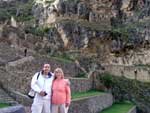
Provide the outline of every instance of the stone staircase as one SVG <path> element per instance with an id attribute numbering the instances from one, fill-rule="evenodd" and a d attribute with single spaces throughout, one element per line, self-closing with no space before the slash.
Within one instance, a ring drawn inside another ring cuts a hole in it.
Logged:
<path id="1" fill-rule="evenodd" d="M 0 87 L 0 103 L 6 103 L 17 104 L 17 102 L 11 97 L 2 89 Z"/>

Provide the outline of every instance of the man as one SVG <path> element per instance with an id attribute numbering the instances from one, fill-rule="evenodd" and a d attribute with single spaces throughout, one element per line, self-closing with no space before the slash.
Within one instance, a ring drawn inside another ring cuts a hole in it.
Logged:
<path id="1" fill-rule="evenodd" d="M 50 109 L 51 105 L 51 94 L 52 82 L 54 78 L 54 77 L 53 73 L 50 72 L 51 68 L 50 69 L 50 64 L 44 64 L 43 69 L 42 71 L 35 74 L 32 79 L 31 83 L 31 87 L 36 93 L 35 97 L 33 101 L 33 103 L 31 109 L 32 113 L 51 113 Z"/>
<path id="2" fill-rule="evenodd" d="M 26 58 L 27 54 L 27 48 L 25 48 L 24 51 L 24 55 Z"/>

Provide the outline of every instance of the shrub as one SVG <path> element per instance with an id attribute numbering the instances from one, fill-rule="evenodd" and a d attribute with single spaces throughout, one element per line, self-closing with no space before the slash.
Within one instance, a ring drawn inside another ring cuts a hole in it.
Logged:
<path id="1" fill-rule="evenodd" d="M 150 83 L 138 82 L 140 81 L 128 79 L 124 77 L 117 77 L 110 74 L 104 74 L 99 76 L 100 78 L 100 82 L 104 83 L 104 84 L 109 86 L 110 84 L 111 91 L 113 95 L 116 102 L 122 101 L 125 100 L 129 100 L 136 104 L 138 108 L 138 111 L 142 111 L 139 113 L 150 113 L 150 107 L 149 109 L 150 103 Z"/>
<path id="2" fill-rule="evenodd" d="M 79 72 L 77 76 L 75 77 L 81 77 L 82 78 L 87 77 L 87 74 L 83 72 Z"/>

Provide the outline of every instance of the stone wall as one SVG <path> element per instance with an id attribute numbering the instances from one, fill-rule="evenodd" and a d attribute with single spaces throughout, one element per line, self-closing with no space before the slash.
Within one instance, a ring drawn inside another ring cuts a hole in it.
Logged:
<path id="1" fill-rule="evenodd" d="M 10 79 L 4 79 L 3 80 L 3 88 L 16 100 L 20 103 L 24 105 L 30 105 L 32 102 L 32 100 L 27 97 L 27 94 L 30 88 L 30 80 L 26 80 L 25 78 L 27 78 L 22 76 L 26 74 L 21 75 L 21 74 L 19 75 L 23 77 L 21 78 L 24 78 L 24 80 L 18 77 L 17 79 L 15 76 L 11 75 L 9 75 L 14 77 L 11 80 Z M 93 86 L 93 81 L 91 79 L 85 78 L 66 78 L 70 80 L 71 85 L 70 85 L 72 93 L 73 92 L 85 92 L 91 90 Z M 6 73 L 4 75 L 4 71 L 2 74 L 6 77 L 8 75 L 10 74 Z M 10 81 L 8 83 L 8 80 L 10 80 Z M 11 81 L 13 81 L 15 82 L 10 82 Z"/>
<path id="2" fill-rule="evenodd" d="M 74 100 L 73 100 L 69 109 L 69 113 L 98 113 L 104 109 L 109 107 L 111 106 L 113 102 L 113 98 L 111 94 L 102 94 L 102 95 L 90 97 L 89 98 L 85 98 Z"/>
<path id="3" fill-rule="evenodd" d="M 16 67 L 17 66 L 13 66 L 12 62 L 11 65 L 12 66 L 7 66 L 7 71 L 4 66 L 0 68 L 0 82 L 5 90 L 7 90 L 9 94 L 15 98 L 15 99 L 21 103 L 26 104 L 31 103 L 27 96 L 26 98 L 28 92 L 30 88 L 30 85 L 31 79 L 34 73 L 29 70 L 31 70 L 30 68 L 28 71 L 30 72 L 27 72 L 27 69 L 32 65 L 34 65 L 28 62 L 26 66 L 22 65 L 21 66 L 19 65 Z M 78 78 L 66 77 L 70 80 L 71 84 L 71 91 L 74 92 L 84 92 L 92 89 L 93 85 L 93 81 L 91 79 L 85 78 Z M 69 68 L 66 63 L 66 67 L 65 68 L 73 69 L 74 68 Z M 33 68 L 32 70 L 33 71 L 36 68 Z M 68 72 L 70 71 L 69 69 Z M 28 68 L 26 68 L 27 66 Z M 75 71 L 74 69 L 73 71 Z"/>
<path id="4" fill-rule="evenodd" d="M 105 67 L 105 71 L 114 75 L 119 76 L 124 76 L 130 79 L 136 79 L 140 81 L 150 82 L 150 69 L 147 67 L 142 67 L 128 66 L 113 65 L 106 65 L 108 66 L 103 66 Z"/>
<path id="5" fill-rule="evenodd" d="M 31 106 L 33 101 L 34 100 L 28 97 L 28 96 L 17 91 L 11 90 L 12 89 L 7 89 L 7 93 L 12 97 L 19 103 L 26 106 Z"/>
<path id="6" fill-rule="evenodd" d="M 33 74 L 36 72 L 41 70 L 44 63 L 50 63 L 51 67 L 51 69 L 53 72 L 55 68 L 60 67 L 63 69 L 66 77 L 72 77 L 76 76 L 78 71 L 77 70 L 76 65 L 75 67 L 75 63 L 71 62 L 70 63 L 68 62 L 56 60 L 52 58 L 44 57 L 39 57 L 41 56 L 37 57 L 29 56 L 28 57 L 22 58 L 12 62 L 8 62 L 8 64 L 6 66 L 7 71 L 12 72 L 12 71 L 15 72 L 25 72 L 23 73 L 29 72 Z"/>
<path id="7" fill-rule="evenodd" d="M 84 92 L 92 89 L 92 80 L 85 78 L 71 78 L 69 79 L 71 83 L 70 87 L 71 85 L 71 91 L 74 92 Z"/>
<path id="8" fill-rule="evenodd" d="M 52 68 L 52 72 L 56 67 L 60 67 L 64 70 L 65 76 L 66 77 L 75 77 L 78 72 L 74 63 L 73 62 L 69 63 L 53 60 L 49 58 L 42 58 L 30 57 L 33 59 L 28 60 L 28 58 L 24 58 L 14 61 L 10 62 L 7 64 L 3 66 L 0 66 L 0 83 L 5 89 L 9 89 L 20 92 L 20 93 L 27 94 L 30 88 L 30 84 L 32 77 L 35 73 L 36 72 L 41 71 L 43 63 L 50 63 Z M 77 84 L 79 84 L 78 82 Z M 74 85 L 74 82 L 73 83 Z"/>
<path id="9" fill-rule="evenodd" d="M 146 65 L 150 64 L 150 58 L 149 60 L 150 54 L 150 53 L 149 49 L 141 49 L 137 51 L 130 51 L 129 50 L 128 55 L 123 56 L 119 57 L 116 57 L 112 55 L 112 56 L 109 60 L 110 62 L 109 63 L 113 65 L 127 65 L 125 66 L 131 65 L 135 65 L 142 64 Z M 143 45 L 147 46 L 149 46 L 150 44 L 149 42 L 148 44 L 148 41 L 146 45 L 144 44 L 145 42 L 143 42 Z M 117 47 L 117 45 L 116 44 L 112 45 L 114 44 L 111 45 L 115 46 L 116 49 Z M 141 37 L 141 39 L 142 41 L 144 37 Z M 143 32 L 145 32 L 144 29 Z M 147 48 L 149 47 L 144 47 Z M 139 39 L 138 41 L 140 41 Z M 133 43 L 132 45 L 134 45 Z"/>
<path id="10" fill-rule="evenodd" d="M 0 113 L 25 113 L 24 107 L 20 105 L 18 105 L 16 106 L 4 108 L 1 108 L 0 111 Z"/>

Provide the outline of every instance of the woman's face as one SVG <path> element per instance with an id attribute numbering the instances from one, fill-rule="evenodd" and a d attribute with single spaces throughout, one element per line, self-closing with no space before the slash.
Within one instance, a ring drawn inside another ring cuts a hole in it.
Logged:
<path id="1" fill-rule="evenodd" d="M 56 71 L 55 74 L 56 78 L 61 79 L 62 77 L 62 73 L 60 71 Z"/>

